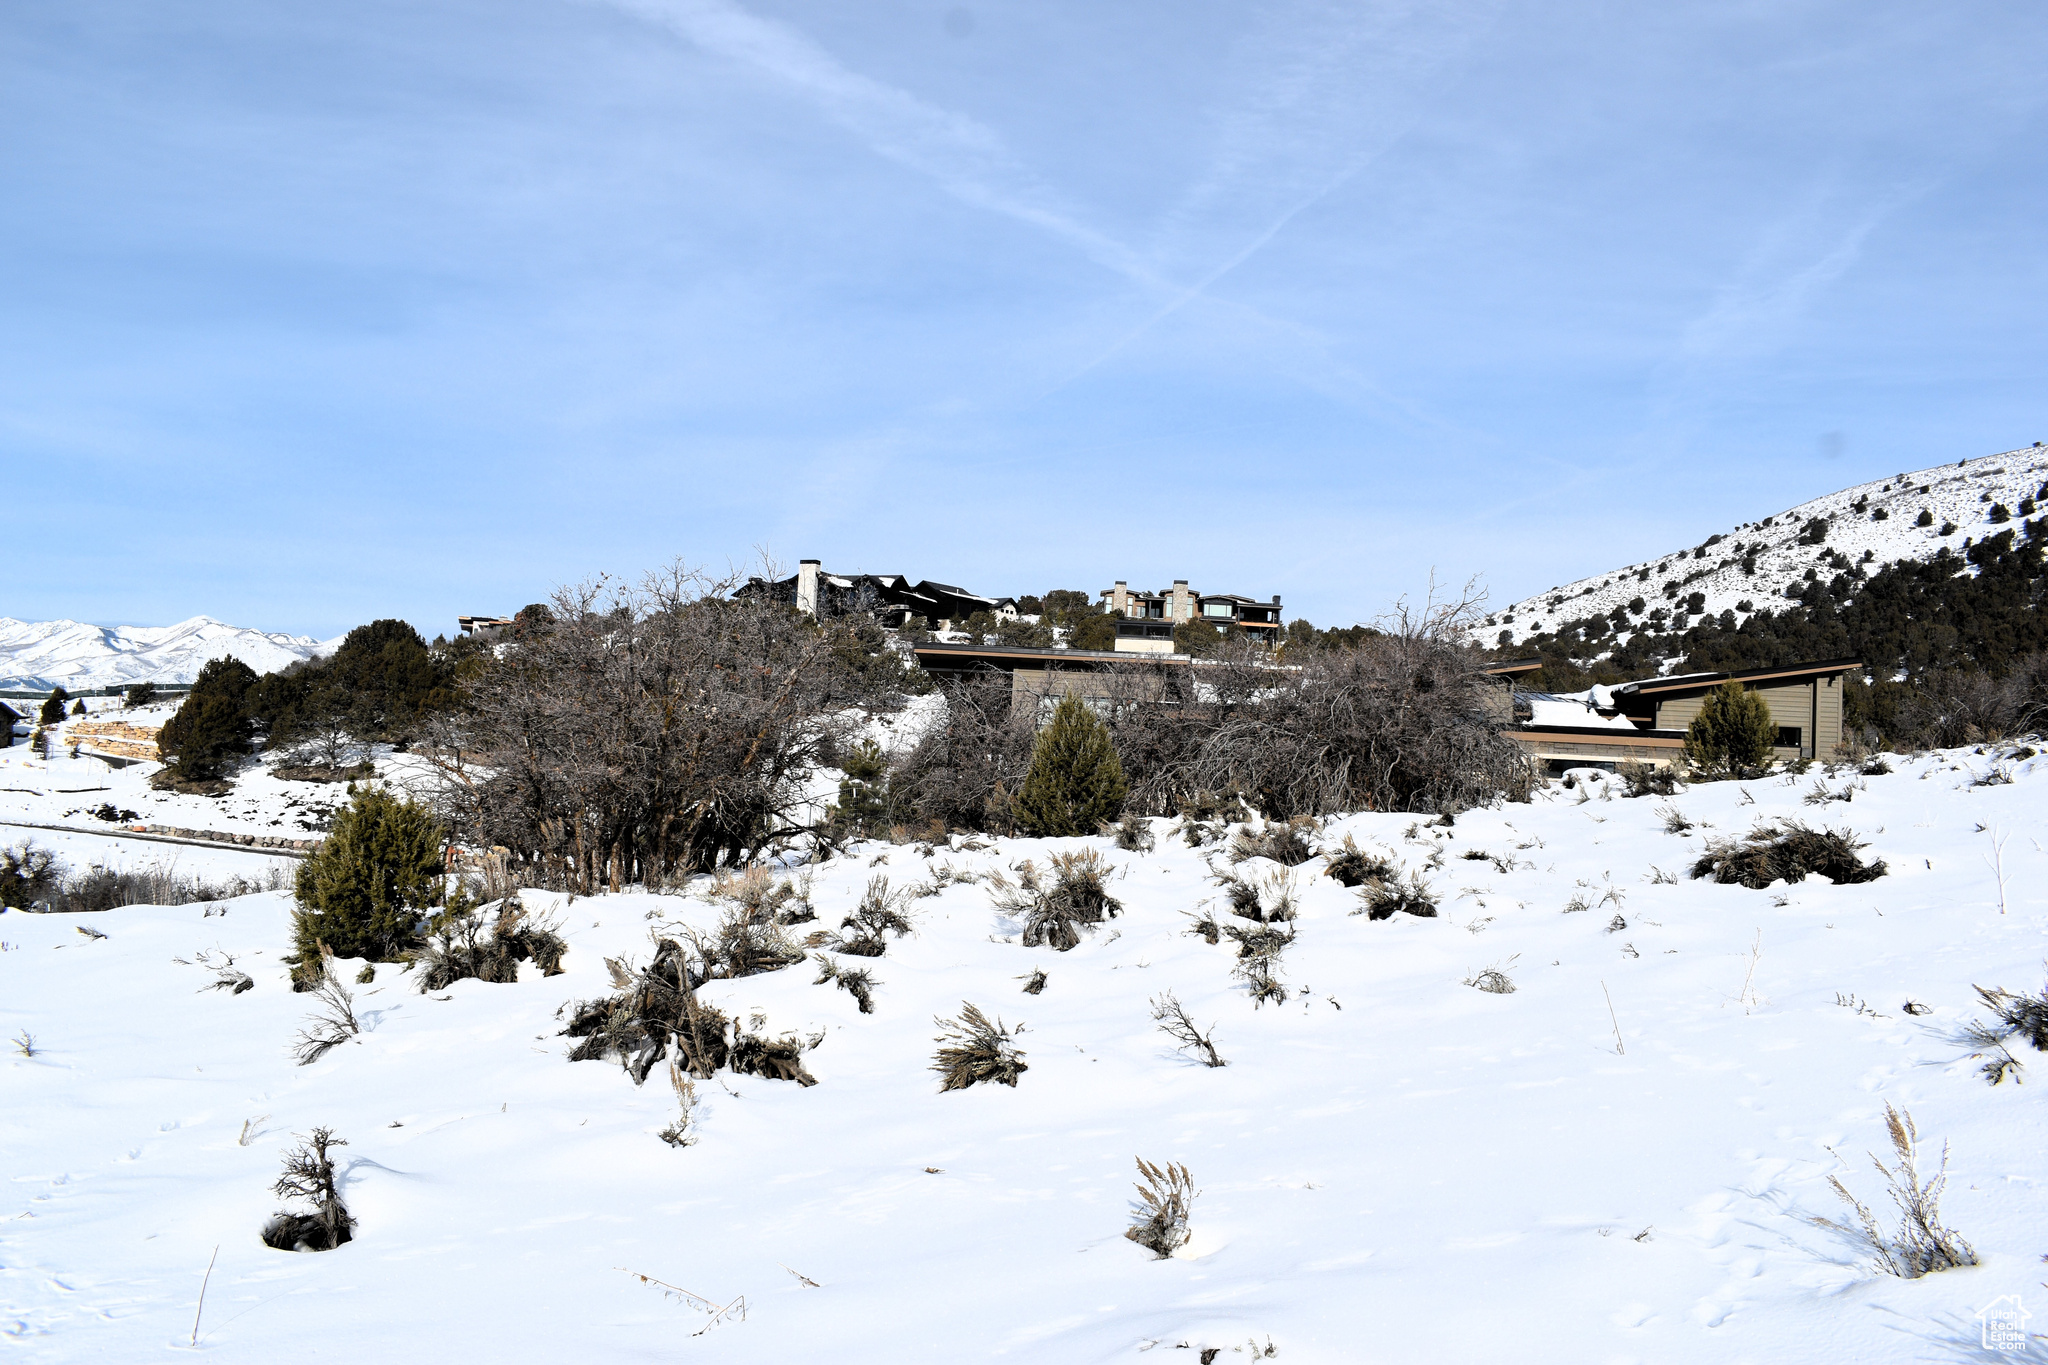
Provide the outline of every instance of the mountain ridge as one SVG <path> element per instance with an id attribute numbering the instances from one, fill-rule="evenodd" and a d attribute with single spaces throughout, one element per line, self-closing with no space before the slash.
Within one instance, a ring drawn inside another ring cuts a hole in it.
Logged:
<path id="1" fill-rule="evenodd" d="M 106 627 L 69 620 L 30 622 L 0 616 L 0 690 L 44 692 L 59 686 L 74 692 L 122 686 L 144 681 L 167 685 L 190 684 L 208 661 L 232 654 L 260 674 L 329 652 L 340 642 L 234 626 L 202 615 L 172 625 Z"/>
<path id="2" fill-rule="evenodd" d="M 2038 444 L 1853 485 L 1716 534 L 1695 546 L 1553 587 L 1487 615 L 1473 633 L 1475 643 L 1512 650 L 1573 621 L 1622 613 L 1630 624 L 1616 635 L 1677 633 L 1704 617 L 1732 613 L 1737 625 L 1759 610 L 1777 610 L 1794 602 L 1793 590 L 1810 571 L 1828 577 L 1840 567 L 1829 562 L 1839 557 L 1867 576 L 1894 562 L 1930 560 L 1944 548 L 1956 551 L 2033 515 L 2036 503 L 2048 503 L 2048 449 Z M 1932 524 L 1918 525 L 1924 511 Z"/>

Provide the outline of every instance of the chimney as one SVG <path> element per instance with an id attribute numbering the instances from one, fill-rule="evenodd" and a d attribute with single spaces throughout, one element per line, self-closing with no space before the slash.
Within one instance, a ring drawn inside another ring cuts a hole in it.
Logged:
<path id="1" fill-rule="evenodd" d="M 802 614 L 817 616 L 819 580 L 821 569 L 821 561 L 816 559 L 805 559 L 800 562 L 796 593 L 796 607 Z"/>
<path id="2" fill-rule="evenodd" d="M 1128 585 L 1126 580 L 1116 580 L 1110 594 L 1110 604 L 1112 613 L 1118 615 L 1128 615 Z"/>

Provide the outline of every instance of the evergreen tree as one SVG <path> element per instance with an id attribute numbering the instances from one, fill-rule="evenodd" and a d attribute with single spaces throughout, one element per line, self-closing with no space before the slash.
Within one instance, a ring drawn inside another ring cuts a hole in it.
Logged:
<path id="1" fill-rule="evenodd" d="M 126 690 L 125 698 L 128 707 L 141 707 L 151 705 L 156 700 L 156 688 L 152 681 L 142 681 L 130 685 Z"/>
<path id="2" fill-rule="evenodd" d="M 249 705 L 257 679 L 252 669 L 230 656 L 207 662 L 176 714 L 159 731 L 158 748 L 179 776 L 193 781 L 219 776 L 226 764 L 250 751 L 256 726 Z"/>
<path id="3" fill-rule="evenodd" d="M 337 815 L 327 838 L 298 871 L 293 929 L 299 963 L 318 963 L 322 943 L 336 956 L 389 961 L 416 941 L 423 913 L 437 900 L 441 887 L 443 829 L 424 806 L 380 789 L 356 790 L 351 806 Z"/>
<path id="4" fill-rule="evenodd" d="M 1701 711 L 1688 728 L 1685 750 L 1688 759 L 1696 766 L 1709 769 L 1733 769 L 1759 767 L 1770 759 L 1776 739 L 1777 726 L 1762 695 L 1730 680 L 1707 694 Z"/>
<path id="5" fill-rule="evenodd" d="M 73 701 L 69 714 L 74 717 L 80 717 L 88 715 L 88 711 L 83 699 Z"/>
<path id="6" fill-rule="evenodd" d="M 40 724 L 47 725 L 59 723 L 65 718 L 65 704 L 69 699 L 68 692 L 61 686 L 56 686 L 41 706 L 38 718 Z"/>
<path id="7" fill-rule="evenodd" d="M 1121 813 L 1128 789 L 1108 728 L 1079 697 L 1070 693 L 1059 704 L 1051 721 L 1035 740 L 1031 764 L 1016 800 L 1018 818 L 1029 831 L 1042 837 L 1091 835 Z"/>
<path id="8" fill-rule="evenodd" d="M 846 775 L 839 785 L 837 802 L 831 812 L 830 821 L 835 833 L 850 837 L 872 837 L 886 834 L 892 822 L 886 757 L 873 741 L 865 741 L 844 758 L 843 769 Z"/>

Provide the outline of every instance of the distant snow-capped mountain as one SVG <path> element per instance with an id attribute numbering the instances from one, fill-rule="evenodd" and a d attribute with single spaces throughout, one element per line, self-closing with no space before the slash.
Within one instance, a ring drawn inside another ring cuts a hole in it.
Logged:
<path id="1" fill-rule="evenodd" d="M 45 691 L 60 685 L 72 693 L 145 681 L 163 684 L 190 684 L 209 660 L 233 655 L 261 675 L 330 651 L 340 642 L 235 627 L 201 616 L 166 627 L 104 627 L 71 621 L 27 622 L 0 617 L 0 691 Z"/>
<path id="2" fill-rule="evenodd" d="M 1944 546 L 1960 553 L 1965 543 L 2014 528 L 2040 504 L 2048 508 L 2048 448 L 2036 446 L 1902 474 L 1827 494 L 1758 521 L 1741 524 L 1689 548 L 1534 594 L 1489 615 L 1474 633 L 1476 642 L 1510 648 L 1571 621 L 1610 614 L 1641 598 L 1642 608 L 1629 614 L 1637 628 L 1682 629 L 1685 621 L 1732 611 L 1738 624 L 1756 610 L 1784 608 L 1794 585 L 1812 568 L 1831 578 L 1830 557 L 1841 556 L 1870 574 L 1895 561 L 1931 559 Z M 1815 522 L 1826 522 L 1821 539 L 1814 540 Z M 2002 507 L 2007 520 L 1994 521 Z"/>

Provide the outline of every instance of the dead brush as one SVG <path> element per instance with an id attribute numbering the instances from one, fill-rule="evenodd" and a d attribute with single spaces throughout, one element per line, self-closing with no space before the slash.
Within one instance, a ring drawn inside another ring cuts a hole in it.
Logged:
<path id="1" fill-rule="evenodd" d="M 1517 988 L 1508 973 L 1512 970 L 1519 955 L 1515 955 L 1505 963 L 1497 964 L 1481 970 L 1461 983 L 1487 993 L 1504 994 L 1514 993 Z"/>
<path id="2" fill-rule="evenodd" d="M 360 1034 L 362 1028 L 353 1013 L 352 996 L 335 971 L 331 952 L 322 944 L 318 978 L 312 989 L 314 1009 L 307 1026 L 300 1031 L 291 1049 L 300 1066 L 309 1065 L 337 1046 Z"/>
<path id="3" fill-rule="evenodd" d="M 197 964 L 215 973 L 215 980 L 200 990 L 226 990 L 235 996 L 254 988 L 256 982 L 246 973 L 235 967 L 235 957 L 224 952 L 210 952 L 203 950 L 195 953 L 194 959 Z"/>
<path id="4" fill-rule="evenodd" d="M 1037 995 L 1042 993 L 1047 983 L 1047 973 L 1041 969 L 1034 971 L 1026 976 L 1017 978 L 1026 982 L 1022 988 L 1023 993 Z"/>
<path id="5" fill-rule="evenodd" d="M 1360 887 L 1361 908 L 1350 913 L 1364 913 L 1372 920 L 1387 920 L 1398 912 L 1418 917 L 1433 918 L 1438 914 L 1438 902 L 1419 873 L 1411 872 L 1405 878 L 1391 877 L 1369 881 Z"/>
<path id="6" fill-rule="evenodd" d="M 1945 1187 L 1948 1149 L 1944 1143 L 1938 1172 L 1923 1182 L 1918 1175 L 1916 1162 L 1917 1132 L 1910 1114 L 1886 1104 L 1887 1128 L 1898 1163 L 1895 1168 L 1886 1166 L 1874 1153 L 1870 1156 L 1902 1218 L 1896 1232 L 1884 1232 L 1872 1211 L 1852 1194 L 1837 1176 L 1829 1175 L 1829 1185 L 1856 1214 L 1855 1226 L 1816 1216 L 1812 1221 L 1863 1244 L 1874 1255 L 1877 1268 L 1890 1275 L 1911 1280 L 1941 1270 L 1977 1265 L 1978 1259 L 1972 1247 L 1956 1231 L 1943 1226 L 1938 1202 Z"/>
<path id="7" fill-rule="evenodd" d="M 888 934 L 900 938 L 912 932 L 913 926 L 902 910 L 910 897 L 904 891 L 891 891 L 889 879 L 884 875 L 877 875 L 869 880 L 860 902 L 841 922 L 840 931 L 833 944 L 841 953 L 863 957 L 879 957 L 885 954 Z"/>
<path id="8" fill-rule="evenodd" d="M 1191 1202 L 1200 1194 L 1193 1186 L 1191 1174 L 1185 1164 L 1155 1165 L 1137 1157 L 1137 1168 L 1142 1179 L 1136 1185 L 1138 1197 L 1132 1212 L 1133 1224 L 1124 1232 L 1126 1238 L 1152 1251 L 1158 1259 L 1168 1259 L 1190 1239 Z"/>
<path id="9" fill-rule="evenodd" d="M 1300 865 L 1315 856 L 1314 837 L 1319 831 L 1319 822 L 1311 817 L 1296 817 L 1283 823 L 1267 820 L 1258 830 L 1247 829 L 1238 833 L 1231 841 L 1228 855 L 1232 863 L 1240 863 L 1260 856 L 1289 867 Z"/>
<path id="10" fill-rule="evenodd" d="M 1063 953 L 1080 944 L 1081 931 L 1121 914 L 1122 903 L 1108 893 L 1107 884 L 1114 868 L 1093 849 L 1074 853 L 1053 853 L 1050 884 L 1030 861 L 1017 866 L 1018 881 L 1013 883 L 1000 872 L 990 875 L 991 897 L 999 910 L 1021 921 L 1021 943 L 1027 947 L 1048 946 Z"/>
<path id="11" fill-rule="evenodd" d="M 743 910 L 746 922 L 756 924 L 770 923 L 785 926 L 816 920 L 816 912 L 809 899 L 810 881 L 808 874 L 801 879 L 777 878 L 767 868 L 754 866 L 736 875 L 730 872 L 720 873 L 707 893 L 711 899 L 727 901 Z"/>
<path id="12" fill-rule="evenodd" d="M 1170 990 L 1151 1000 L 1151 1016 L 1160 1029 L 1176 1042 L 1180 1050 L 1194 1053 L 1208 1068 L 1220 1068 L 1228 1065 L 1212 1042 L 1213 1026 L 1207 1034 L 1196 1026 L 1175 993 Z"/>
<path id="13" fill-rule="evenodd" d="M 697 989 L 711 978 L 703 953 L 689 951 L 678 939 L 656 936 L 653 960 L 638 970 L 617 959 L 605 960 L 616 995 L 576 1004 L 561 1035 L 579 1040 L 567 1054 L 571 1062 L 615 1057 L 636 1085 L 642 1084 L 651 1068 L 675 1046 L 691 1076 L 707 1079 L 727 1063 L 730 1046 L 726 1034 L 731 1021 L 714 1006 L 698 999 Z"/>
<path id="14" fill-rule="evenodd" d="M 506 985 L 517 982 L 519 962 L 534 961 L 545 977 L 560 974 L 567 945 L 557 932 L 555 920 L 529 916 L 515 895 L 500 902 L 486 932 L 487 906 L 475 910 L 461 895 L 429 921 L 426 946 L 412 954 L 412 964 L 418 973 L 416 984 L 421 993 L 440 991 L 463 979 Z"/>
<path id="15" fill-rule="evenodd" d="M 765 1034 L 765 1018 L 757 1014 L 751 1021 L 756 1032 L 743 1032 L 735 1028 L 726 1063 L 735 1074 L 757 1075 L 770 1080 L 793 1081 L 806 1088 L 816 1085 L 818 1081 L 803 1064 L 802 1055 L 822 1043 L 824 1036 L 821 1032 L 806 1038 L 787 1033 L 771 1037 Z"/>
<path id="16" fill-rule="evenodd" d="M 1293 872 L 1277 870 L 1256 882 L 1231 871 L 1223 871 L 1213 874 L 1233 915 L 1259 923 L 1276 923 L 1292 921 L 1298 916 L 1298 888 Z"/>
<path id="17" fill-rule="evenodd" d="M 1348 888 L 1356 888 L 1369 882 L 1394 877 L 1397 873 L 1397 866 L 1391 855 L 1381 850 L 1364 848 L 1358 844 L 1352 834 L 1347 833 L 1341 845 L 1321 850 L 1320 855 L 1324 862 L 1324 874 Z"/>
<path id="18" fill-rule="evenodd" d="M 1963 1026 L 1962 1037 L 1973 1049 L 1972 1056 L 1985 1059 L 1980 1069 L 1990 1084 L 1997 1085 L 2009 1076 L 2017 1080 L 2025 1065 L 2009 1050 L 2012 1039 L 2024 1039 L 2037 1051 L 2048 1051 L 2048 989 L 2038 996 L 1979 986 L 1975 988 L 1982 1004 L 1993 1015 L 1995 1023 L 1975 1021 Z"/>
<path id="19" fill-rule="evenodd" d="M 860 1014 L 874 1013 L 873 992 L 881 983 L 873 977 L 870 968 L 846 968 L 824 954 L 813 954 L 820 973 L 814 984 L 833 983 L 846 992 L 856 1001 Z"/>
<path id="20" fill-rule="evenodd" d="M 1144 853 L 1152 852 L 1155 847 L 1155 836 L 1150 818 L 1128 813 L 1108 829 L 1116 847 L 1127 852 Z"/>
<path id="21" fill-rule="evenodd" d="M 1625 798 L 1674 795 L 1682 790 L 1676 770 L 1668 764 L 1650 764 L 1635 760 L 1625 760 L 1616 766 L 1616 775 L 1625 785 Z"/>
<path id="22" fill-rule="evenodd" d="M 350 1241 L 356 1224 L 338 1192 L 330 1148 L 348 1145 L 325 1127 L 319 1127 L 285 1158 L 283 1172 L 272 1188 L 280 1198 L 301 1200 L 312 1205 L 312 1212 L 278 1211 L 266 1225 L 260 1236 L 266 1245 L 288 1251 L 330 1251 Z"/>
<path id="23" fill-rule="evenodd" d="M 941 1044 L 930 1069 L 941 1075 L 940 1092 L 964 1089 L 977 1084 L 994 1083 L 1015 1087 L 1019 1076 L 1028 1069 L 1022 1052 L 1016 1048 L 1011 1031 L 998 1019 L 992 1022 L 974 1005 L 965 1001 L 958 1020 L 935 1016 L 934 1023 L 942 1030 L 935 1040 Z"/>
<path id="24" fill-rule="evenodd" d="M 1793 819 L 1761 823 L 1740 841 L 1713 839 L 1691 869 L 1690 877 L 1762 890 L 1778 880 L 1796 884 L 1810 875 L 1820 875 L 1837 885 L 1866 883 L 1886 874 L 1887 868 L 1882 859 L 1866 865 L 1855 856 L 1865 845 L 1848 831 L 1816 830 Z"/>
<path id="25" fill-rule="evenodd" d="M 1660 818 L 1664 832 L 1675 835 L 1682 835 L 1694 828 L 1694 822 L 1675 806 L 1665 805 L 1656 808 L 1655 813 Z"/>

